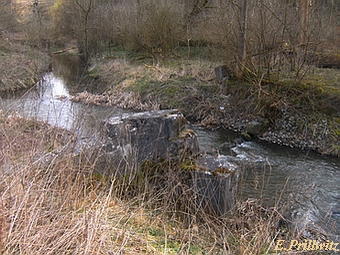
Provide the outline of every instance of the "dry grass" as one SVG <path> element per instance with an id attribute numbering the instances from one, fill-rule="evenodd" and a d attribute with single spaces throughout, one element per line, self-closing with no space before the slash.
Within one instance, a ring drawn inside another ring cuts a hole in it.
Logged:
<path id="1" fill-rule="evenodd" d="M 74 102 L 80 102 L 84 104 L 91 104 L 103 106 L 109 106 L 107 107 L 114 106 L 123 109 L 129 109 L 146 111 L 149 110 L 159 110 L 160 106 L 157 102 L 150 100 L 143 102 L 139 94 L 131 92 L 130 93 L 124 92 L 119 93 L 117 90 L 112 93 L 106 93 L 103 95 L 98 95 L 90 93 L 86 91 L 77 94 L 70 99 Z"/>
<path id="2" fill-rule="evenodd" d="M 213 81 L 215 78 L 214 68 L 222 62 L 197 59 L 188 59 L 180 57 L 176 57 L 170 58 L 161 63 L 156 63 L 149 58 L 148 59 L 140 55 L 133 57 L 130 56 L 127 60 L 125 57 L 120 57 L 113 60 L 109 59 L 106 61 L 102 61 L 99 63 L 98 72 L 105 83 L 113 85 L 111 87 L 127 88 L 134 84 L 141 79 L 146 77 L 162 83 L 169 81 L 170 79 L 183 78 L 193 78 L 197 81 Z"/>
<path id="3" fill-rule="evenodd" d="M 20 42 L 11 41 L 7 39 L 1 38 L 0 43 L 0 71 L 1 75 L 0 80 L 0 94 L 6 92 L 10 92 L 27 88 L 32 86 L 36 84 L 40 77 L 39 76 L 44 72 L 45 72 L 48 65 L 48 59 L 47 54 L 40 51 L 36 49 L 33 49 L 24 44 L 24 41 Z"/>
<path id="4" fill-rule="evenodd" d="M 111 171 L 111 175 L 102 175 L 97 172 L 97 164 L 101 161 L 100 150 L 82 150 L 75 156 L 76 140 L 73 134 L 38 122 L 25 120 L 18 116 L 1 113 L 0 124 L 1 163 L 0 194 L 0 242 L 1 254 L 257 254 L 268 253 L 273 247 L 273 242 L 282 232 L 278 225 L 281 215 L 276 208 L 266 209 L 256 200 L 250 200 L 238 204 L 233 214 L 223 217 L 206 212 L 202 206 L 196 203 L 194 191 L 182 181 L 188 172 L 179 171 L 177 162 L 165 162 L 152 168 L 149 173 L 141 175 L 130 162 L 125 162 L 125 169 L 114 169 L 109 165 L 104 166 Z"/>
<path id="5" fill-rule="evenodd" d="M 122 57 L 115 59 L 109 59 L 96 64 L 89 75 L 97 77 L 96 82 L 110 88 L 104 93 L 99 95 L 90 93 L 86 91 L 76 95 L 71 99 L 72 101 L 105 106 L 114 106 L 125 109 L 144 110 L 157 110 L 161 108 L 176 108 L 180 107 L 184 110 L 185 107 L 180 106 L 187 103 L 191 106 L 186 108 L 194 110 L 191 98 L 195 97 L 200 98 L 204 89 L 209 95 L 213 92 L 217 92 L 219 88 L 215 80 L 214 68 L 217 62 L 180 59 L 168 60 L 167 63 L 159 64 L 150 63 L 151 59 L 131 59 L 127 60 Z"/>
<path id="6" fill-rule="evenodd" d="M 179 236 L 188 239 L 187 229 L 175 229 L 168 226 L 163 217 L 145 209 L 146 205 L 138 205 L 143 199 L 137 196 L 129 201 L 122 202 L 116 194 L 122 194 L 127 185 L 115 180 L 115 176 L 105 177 L 93 173 L 95 165 L 93 161 L 86 160 L 94 155 L 83 152 L 75 158 L 72 153 L 73 144 L 70 133 L 50 127 L 45 124 L 25 120 L 17 116 L 1 117 L 1 163 L 2 167 L 0 187 L 1 193 L 1 246 L 3 254 L 141 254 L 160 254 L 164 251 L 174 249 L 161 245 L 165 242 L 175 242 L 178 247 L 184 242 Z M 59 147 L 51 147 L 52 143 L 58 143 Z"/>

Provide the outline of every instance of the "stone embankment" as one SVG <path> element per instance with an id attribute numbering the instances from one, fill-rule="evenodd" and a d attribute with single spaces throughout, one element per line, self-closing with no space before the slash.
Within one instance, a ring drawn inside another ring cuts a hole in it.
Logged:
<path id="1" fill-rule="evenodd" d="M 247 116 L 244 118 L 235 117 L 231 119 L 229 124 L 224 123 L 222 126 L 231 130 L 242 133 L 245 139 L 251 139 L 250 136 L 271 143 L 298 149 L 309 151 L 314 151 L 326 155 L 340 156 L 339 155 L 338 147 L 340 146 L 339 141 L 333 140 L 332 142 L 332 129 L 327 119 L 322 117 L 318 122 L 313 122 L 306 116 L 302 116 L 297 114 L 293 115 L 293 114 L 284 113 L 282 117 L 276 120 L 274 124 L 267 128 L 263 126 L 264 120 L 255 116 Z M 257 127 L 261 125 L 260 131 L 253 132 L 253 128 L 254 123 Z M 248 132 L 251 128 L 252 132 Z"/>
<path id="2" fill-rule="evenodd" d="M 269 123 L 268 119 L 263 118 L 252 114 L 246 113 L 246 111 L 232 104 L 233 101 L 230 96 L 227 100 L 215 101 L 216 106 L 211 108 L 208 114 L 202 115 L 199 110 L 195 112 L 191 112 L 191 118 L 198 124 L 205 127 L 212 128 L 220 127 L 234 131 L 242 134 L 243 138 L 247 140 L 255 138 L 271 143 L 298 149 L 309 151 L 314 151 L 325 155 L 340 156 L 340 145 L 337 132 L 340 128 L 338 124 L 328 118 L 323 114 L 317 114 L 313 115 L 304 113 L 294 112 L 283 110 L 281 114 L 275 119 L 274 123 Z M 214 103 L 204 103 L 211 106 Z"/>
<path id="3" fill-rule="evenodd" d="M 275 124 L 274 128 L 270 128 L 265 132 L 261 135 L 260 139 L 270 142 L 294 148 L 298 148 L 304 150 L 311 150 L 326 154 L 331 153 L 331 134 L 332 130 L 326 118 L 322 118 L 317 122 L 312 122 L 306 117 L 298 115 L 289 115 L 288 113 L 284 113 L 282 118 L 277 120 Z"/>

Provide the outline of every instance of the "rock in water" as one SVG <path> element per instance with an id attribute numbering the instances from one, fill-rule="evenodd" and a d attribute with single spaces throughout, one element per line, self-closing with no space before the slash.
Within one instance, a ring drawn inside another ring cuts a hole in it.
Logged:
<path id="1" fill-rule="evenodd" d="M 251 135 L 256 136 L 260 134 L 262 128 L 262 124 L 260 122 L 256 121 L 252 121 L 248 123 L 246 127 L 246 133 L 250 134 Z"/>

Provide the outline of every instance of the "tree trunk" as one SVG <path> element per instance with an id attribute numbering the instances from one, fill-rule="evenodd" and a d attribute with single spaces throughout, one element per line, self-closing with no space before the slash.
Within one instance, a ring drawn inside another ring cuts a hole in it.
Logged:
<path id="1" fill-rule="evenodd" d="M 239 40 L 238 55 L 238 59 L 236 69 L 236 76 L 239 80 L 240 79 L 242 78 L 245 64 L 246 54 L 246 46 L 245 46 L 247 18 L 247 0 L 242 0 L 242 6 L 240 10 L 240 23 Z"/>
<path id="2" fill-rule="evenodd" d="M 299 7 L 300 21 L 301 31 L 300 29 L 299 43 L 302 44 L 306 43 L 307 36 L 308 32 L 308 28 L 309 12 L 308 8 L 309 4 L 309 0 L 299 0 Z"/>

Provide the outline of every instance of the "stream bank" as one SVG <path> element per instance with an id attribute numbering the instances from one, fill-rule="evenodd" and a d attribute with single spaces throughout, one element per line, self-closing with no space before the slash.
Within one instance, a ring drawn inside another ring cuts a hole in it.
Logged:
<path id="1" fill-rule="evenodd" d="M 31 88 L 39 81 L 44 73 L 50 70 L 50 65 L 51 58 L 47 52 L 36 48 L 31 47 L 23 41 L 11 41 L 1 39 L 0 48 L 0 96 L 6 94 Z"/>
<path id="2" fill-rule="evenodd" d="M 98 61 L 85 72 L 81 66 L 80 57 L 69 53 L 58 55 L 53 54 L 54 62 L 63 61 L 64 55 L 73 62 L 72 69 L 78 70 L 58 70 L 64 65 L 56 63 L 54 72 L 62 72 L 77 73 L 76 77 L 68 74 L 67 83 L 76 84 L 73 95 L 70 100 L 90 105 L 113 106 L 124 109 L 141 110 L 152 110 L 177 108 L 190 120 L 197 125 L 212 129 L 220 127 L 244 134 L 245 139 L 251 139 L 252 136 L 264 141 L 307 151 L 315 151 L 324 155 L 340 156 L 340 80 L 340 74 L 339 69 L 327 69 L 315 68 L 314 73 L 307 82 L 292 86 L 289 81 L 280 83 L 263 82 L 259 88 L 248 82 L 240 82 L 231 80 L 222 88 L 217 79 L 213 68 L 223 63 L 213 60 L 194 59 L 190 60 L 176 58 L 165 61 L 160 65 L 154 65 L 150 59 L 138 54 L 130 55 L 123 52 L 116 52 L 116 57 L 104 58 Z M 0 59 L 3 76 L 0 81 L 0 94 L 26 89 L 32 87 L 49 67 L 50 58 L 47 53 L 30 47 L 18 42 L 2 48 Z M 262 126 L 259 131 L 254 134 L 248 133 L 249 125 L 256 122 Z"/>
<path id="3" fill-rule="evenodd" d="M 302 83 L 293 87 L 289 82 L 278 85 L 274 83 L 264 83 L 260 90 L 248 82 L 229 81 L 222 90 L 216 79 L 214 68 L 217 64 L 216 62 L 170 61 L 162 66 L 155 66 L 144 64 L 149 60 L 129 60 L 125 58 L 109 59 L 103 60 L 92 66 L 87 74 L 100 89 L 106 88 L 104 93 L 90 93 L 86 91 L 73 95 L 71 101 L 104 106 L 116 106 L 124 109 L 143 110 L 152 110 L 177 108 L 190 120 L 197 125 L 212 129 L 220 127 L 244 134 L 244 139 L 252 139 L 252 136 L 264 141 L 307 151 L 315 151 L 324 155 L 340 156 L 340 138 L 340 92 L 339 81 L 340 73 L 337 69 L 331 70 L 318 70 L 321 76 L 334 77 L 324 84 Z M 259 123 L 260 127 L 258 131 L 254 133 L 249 132 L 253 123 Z"/>

